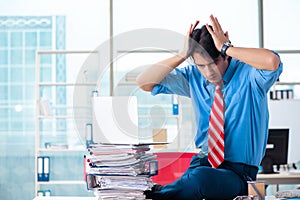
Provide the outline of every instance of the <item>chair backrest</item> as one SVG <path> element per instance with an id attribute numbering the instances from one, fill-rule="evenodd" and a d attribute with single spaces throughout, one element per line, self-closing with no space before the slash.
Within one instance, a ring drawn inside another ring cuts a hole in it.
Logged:
<path id="1" fill-rule="evenodd" d="M 189 167 L 192 156 L 197 155 L 196 153 L 190 152 L 156 152 L 155 155 L 157 155 L 158 165 L 158 175 L 152 177 L 153 182 L 159 184 L 163 185 L 171 183 L 178 179 L 186 170 Z"/>

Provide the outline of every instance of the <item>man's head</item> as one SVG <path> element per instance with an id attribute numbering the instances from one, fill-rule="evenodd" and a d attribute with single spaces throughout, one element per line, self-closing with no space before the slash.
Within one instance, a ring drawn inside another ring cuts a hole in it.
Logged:
<path id="1" fill-rule="evenodd" d="M 188 54 L 193 60 L 202 74 L 208 81 L 213 82 L 219 82 L 227 69 L 228 63 L 227 59 L 224 58 L 216 48 L 213 39 L 211 35 L 208 31 L 205 25 L 198 29 L 194 30 L 190 37 Z"/>
<path id="2" fill-rule="evenodd" d="M 215 47 L 213 39 L 211 35 L 208 31 L 205 25 L 203 25 L 199 30 L 199 28 L 194 30 L 191 35 L 190 37 L 189 46 L 189 52 L 188 50 L 189 55 L 193 57 L 193 53 L 199 53 L 200 55 L 205 54 L 207 53 L 213 60 L 220 56 L 221 55 L 219 51 Z M 203 48 L 205 51 L 207 52 L 203 52 Z M 211 28 L 213 27 L 211 26 L 210 26 Z"/>

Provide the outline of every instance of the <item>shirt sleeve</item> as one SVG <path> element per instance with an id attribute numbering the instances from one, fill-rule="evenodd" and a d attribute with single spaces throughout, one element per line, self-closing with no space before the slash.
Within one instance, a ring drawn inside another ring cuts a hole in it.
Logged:
<path id="1" fill-rule="evenodd" d="M 255 81 L 262 90 L 266 93 L 279 78 L 280 74 L 281 74 L 283 69 L 283 65 L 281 60 L 277 70 L 272 71 L 268 70 L 263 70 L 255 69 L 254 76 Z M 279 57 L 278 53 L 274 51 L 273 52 Z"/>
<path id="2" fill-rule="evenodd" d="M 160 83 L 155 85 L 151 93 L 152 95 L 163 94 L 178 94 L 178 95 L 190 97 L 190 92 L 189 79 L 187 75 L 189 70 L 186 68 L 176 68 L 170 72 Z"/>

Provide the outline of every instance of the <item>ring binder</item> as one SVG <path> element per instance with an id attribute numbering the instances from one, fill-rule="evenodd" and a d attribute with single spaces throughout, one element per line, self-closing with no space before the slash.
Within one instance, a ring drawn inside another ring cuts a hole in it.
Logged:
<path id="1" fill-rule="evenodd" d="M 49 181 L 50 176 L 49 178 L 50 166 L 50 158 L 49 156 L 45 156 L 44 159 L 44 163 L 43 161 L 44 166 L 43 171 L 44 177 L 44 181 Z"/>
<path id="2" fill-rule="evenodd" d="M 37 196 L 44 196 L 44 191 L 42 190 L 38 190 L 37 192 Z"/>
<path id="3" fill-rule="evenodd" d="M 174 115 L 178 115 L 178 108 L 179 110 L 178 105 L 178 96 L 176 95 L 172 95 L 172 114 Z"/>
<path id="4" fill-rule="evenodd" d="M 86 126 L 86 131 L 85 135 L 86 133 L 85 138 L 86 136 L 85 140 L 86 138 L 86 148 L 89 148 L 92 143 L 93 145 L 93 127 L 92 123 L 87 123 Z"/>
<path id="5" fill-rule="evenodd" d="M 39 156 L 37 159 L 37 166 L 38 164 L 37 169 L 38 169 L 37 172 L 38 174 L 37 175 L 38 181 L 49 181 L 50 177 L 50 157 L 48 156 Z"/>
<path id="6" fill-rule="evenodd" d="M 38 181 L 43 181 L 43 157 L 38 157 L 37 160 L 37 175 Z"/>

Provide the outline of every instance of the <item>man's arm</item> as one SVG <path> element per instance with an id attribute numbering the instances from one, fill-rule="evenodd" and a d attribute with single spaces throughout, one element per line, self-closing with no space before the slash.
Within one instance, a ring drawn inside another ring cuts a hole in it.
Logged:
<path id="1" fill-rule="evenodd" d="M 183 49 L 180 53 L 169 58 L 152 65 L 138 76 L 136 80 L 137 83 L 140 88 L 145 91 L 152 91 L 153 87 L 157 84 L 161 82 L 170 72 L 186 60 L 187 57 L 188 45 L 189 38 L 196 26 L 198 25 L 199 21 L 196 21 L 195 24 L 191 24 L 189 29 L 187 33 L 185 44 Z"/>
<path id="2" fill-rule="evenodd" d="M 235 58 L 256 68 L 259 69 L 272 71 L 277 69 L 280 63 L 280 58 L 276 55 L 270 50 L 262 48 L 251 48 L 233 47 L 229 47 L 226 52 L 227 55 L 231 57 Z M 206 23 L 206 26 L 208 30 L 212 36 L 213 39 L 216 47 L 220 52 L 222 47 L 225 42 L 228 42 L 228 33 L 224 34 L 224 33 L 220 24 L 217 18 L 212 15 L 209 17 L 213 27 L 213 31 Z"/>
<path id="3" fill-rule="evenodd" d="M 185 58 L 179 55 L 174 55 L 174 56 L 155 64 L 150 66 L 150 67 L 140 74 L 138 76 L 136 80 L 137 83 L 140 88 L 145 91 L 152 91 L 153 87 L 157 84 L 161 82 L 165 76 L 175 68 L 181 64 L 183 61 L 184 63 Z"/>
<path id="4" fill-rule="evenodd" d="M 268 70 L 272 71 L 277 69 L 280 63 L 280 61 L 279 57 L 270 50 L 262 48 L 251 48 L 233 47 L 229 47 L 226 52 L 227 55 L 235 58 L 252 66 L 258 69 L 264 70 Z"/>

